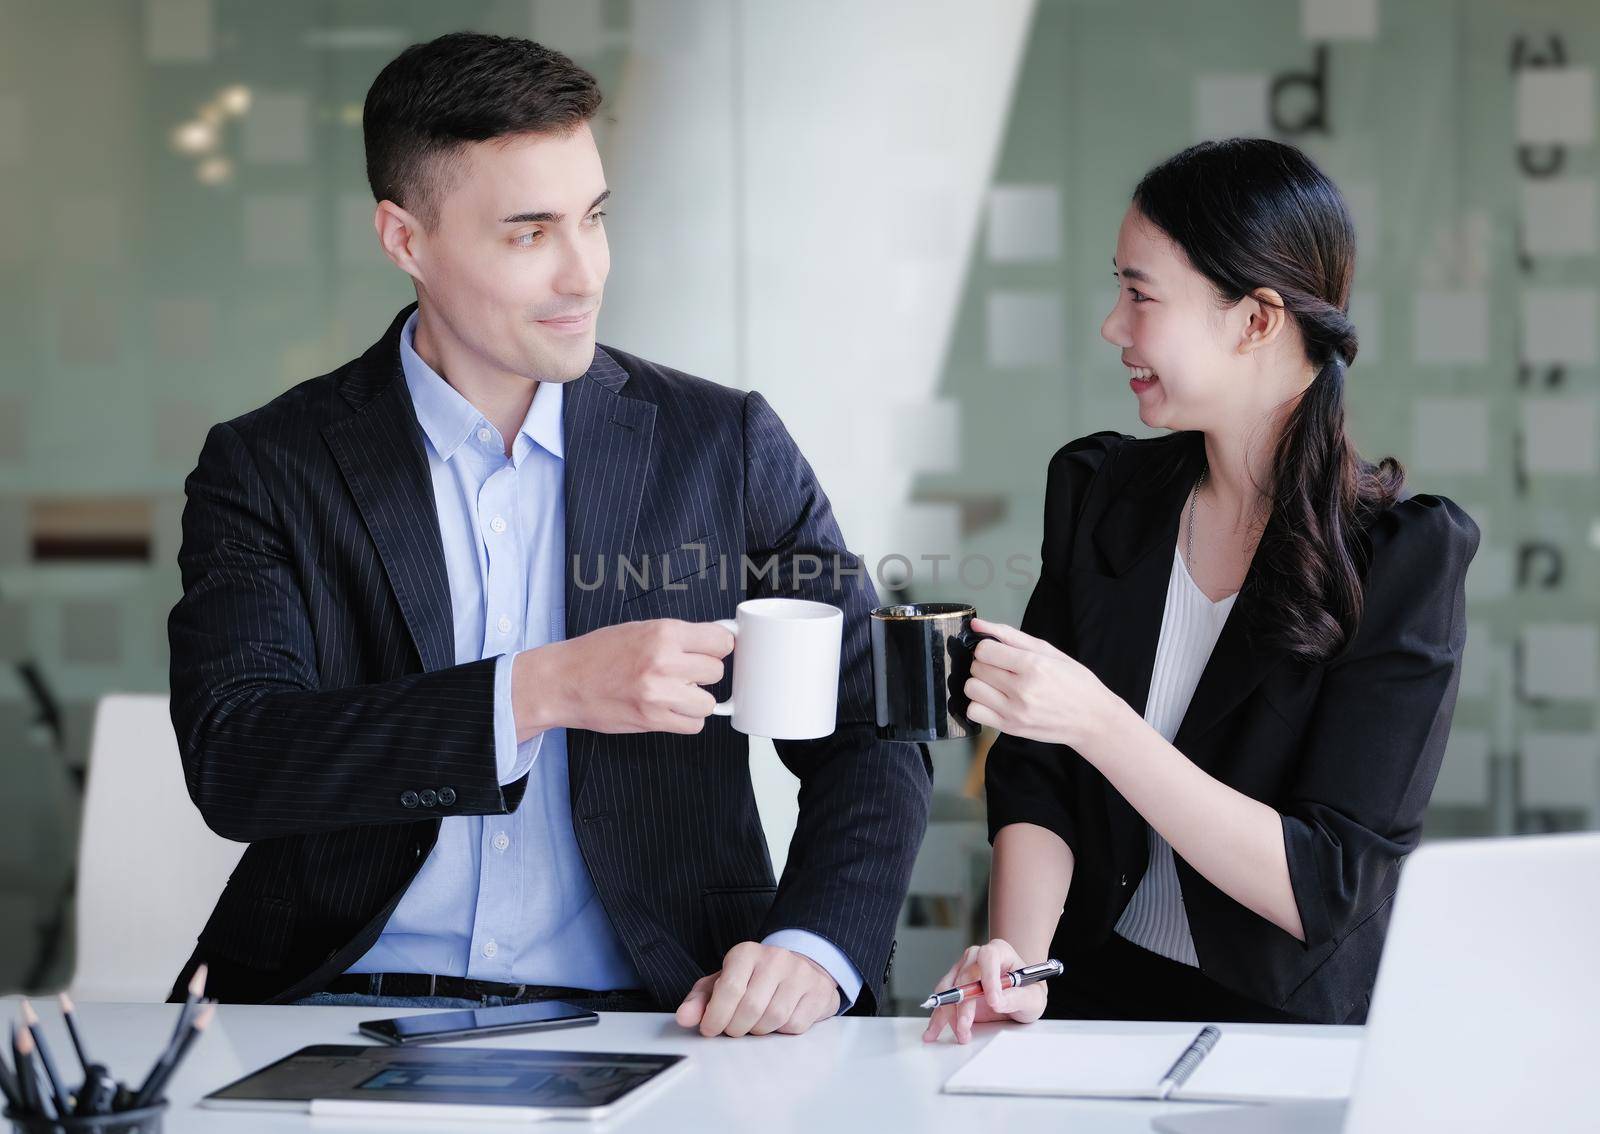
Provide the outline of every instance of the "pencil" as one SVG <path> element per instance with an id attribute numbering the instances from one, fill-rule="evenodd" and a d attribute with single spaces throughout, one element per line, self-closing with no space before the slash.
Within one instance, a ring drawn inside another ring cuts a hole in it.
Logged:
<path id="1" fill-rule="evenodd" d="M 196 1006 L 203 995 L 209 967 L 204 963 L 200 963 L 192 975 L 187 987 L 187 995 L 179 1014 L 169 1045 L 175 1044 L 182 1038 L 194 1016 Z"/>
<path id="2" fill-rule="evenodd" d="M 30 1114 L 35 1110 L 33 1095 L 27 1082 L 29 1069 L 25 1067 L 17 1029 L 14 1023 L 10 1027 L 11 1049 L 21 1113 Z"/>
<path id="3" fill-rule="evenodd" d="M 31 1113 L 49 1118 L 55 1117 L 54 1109 L 38 1081 L 34 1060 L 34 1038 L 28 1029 L 23 1029 L 14 1035 L 18 1080 L 28 1109 Z"/>
<path id="4" fill-rule="evenodd" d="M 10 1067 L 6 1063 L 3 1057 L 0 1057 L 0 1093 L 3 1093 L 7 1104 L 13 1114 L 21 1114 L 24 1108 L 18 1082 Z"/>
<path id="5" fill-rule="evenodd" d="M 187 996 L 180 1009 L 172 1035 L 146 1077 L 145 1084 L 135 1094 L 131 1106 L 146 1105 L 138 1100 L 145 1097 L 145 1088 L 154 1080 L 158 1071 L 172 1059 L 190 1029 L 197 1004 L 201 1001 L 209 968 L 202 962 L 192 974 L 187 986 Z"/>
<path id="6" fill-rule="evenodd" d="M 68 1100 L 42 1030 L 39 1018 L 29 1001 L 25 997 L 21 1002 L 22 1013 L 29 1033 L 34 1040 L 40 1064 L 44 1070 L 58 1113 L 65 1114 L 70 1112 Z"/>
<path id="7" fill-rule="evenodd" d="M 158 1100 L 161 1092 L 200 1034 L 209 1024 L 215 1012 L 215 1002 L 207 1002 L 201 1009 L 177 1047 L 170 1050 L 152 1070 L 135 1097 L 133 1104 L 134 1109 L 150 1105 Z"/>
<path id="8" fill-rule="evenodd" d="M 86 1074 L 91 1063 L 76 1022 L 74 1004 L 66 992 L 60 992 L 58 996 L 60 1007 L 75 1051 L 80 1063 Z"/>

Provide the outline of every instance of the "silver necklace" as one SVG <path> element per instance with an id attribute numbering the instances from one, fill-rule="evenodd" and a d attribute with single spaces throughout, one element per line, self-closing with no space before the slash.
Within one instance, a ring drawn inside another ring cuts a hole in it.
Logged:
<path id="1" fill-rule="evenodd" d="M 1185 562 L 1192 575 L 1192 565 L 1194 522 L 1198 491 L 1207 478 L 1208 466 L 1202 468 L 1201 473 L 1192 490 L 1189 504 L 1188 527 L 1187 533 Z"/>

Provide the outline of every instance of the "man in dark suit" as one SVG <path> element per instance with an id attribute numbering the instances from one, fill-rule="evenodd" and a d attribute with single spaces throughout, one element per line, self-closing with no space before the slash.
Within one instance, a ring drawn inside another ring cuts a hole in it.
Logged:
<path id="1" fill-rule="evenodd" d="M 366 98 L 364 128 L 377 234 L 388 257 L 413 279 L 418 299 L 363 356 L 211 431 L 188 485 L 181 562 L 185 594 L 171 615 L 172 713 L 192 797 L 213 830 L 249 844 L 178 983 L 205 961 L 213 995 L 236 1001 L 390 1004 L 493 1004 L 559 996 L 611 1007 L 676 1009 L 679 1022 L 711 1035 L 801 1031 L 837 1011 L 876 1012 L 892 955 L 893 928 L 926 821 L 931 779 L 925 750 L 874 737 L 867 615 L 876 598 L 809 466 L 766 401 L 595 344 L 594 327 L 610 262 L 600 206 L 609 195 L 589 124 L 601 100 L 593 78 L 561 55 L 525 41 L 459 33 L 407 49 L 381 72 Z M 752 792 L 746 739 L 710 715 L 733 637 L 712 622 L 762 594 L 832 602 L 845 612 L 838 727 L 824 740 L 778 742 L 779 757 L 801 779 L 799 820 L 781 883 L 776 886 Z"/>

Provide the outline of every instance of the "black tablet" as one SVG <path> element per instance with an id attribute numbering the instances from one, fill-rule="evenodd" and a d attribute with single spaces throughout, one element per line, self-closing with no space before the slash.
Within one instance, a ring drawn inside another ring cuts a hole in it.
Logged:
<path id="1" fill-rule="evenodd" d="M 480 1108 L 521 1108 L 529 1113 L 518 1117 L 602 1118 L 673 1077 L 686 1057 L 672 1054 L 608 1053 L 470 1048 L 408 1048 L 332 1045 L 308 1046 L 205 1097 L 199 1105 L 217 1108 L 294 1110 L 329 1116 L 466 1117 L 484 1113 Z"/>
<path id="2" fill-rule="evenodd" d="M 598 1024 L 599 1014 L 561 1001 L 539 1001 L 495 1007 L 424 1013 L 410 1016 L 364 1021 L 357 1026 L 360 1033 L 388 1044 L 399 1045 L 431 1043 L 468 1038 Z"/>

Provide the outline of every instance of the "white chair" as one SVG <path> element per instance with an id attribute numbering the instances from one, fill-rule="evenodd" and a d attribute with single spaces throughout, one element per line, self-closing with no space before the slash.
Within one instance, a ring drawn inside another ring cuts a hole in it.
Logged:
<path id="1" fill-rule="evenodd" d="M 77 999 L 152 1002 L 163 1001 L 246 845 L 226 840 L 210 831 L 188 797 L 166 695 L 111 694 L 100 699 L 95 717 L 82 821 L 76 911 L 76 967 L 71 989 Z"/>

